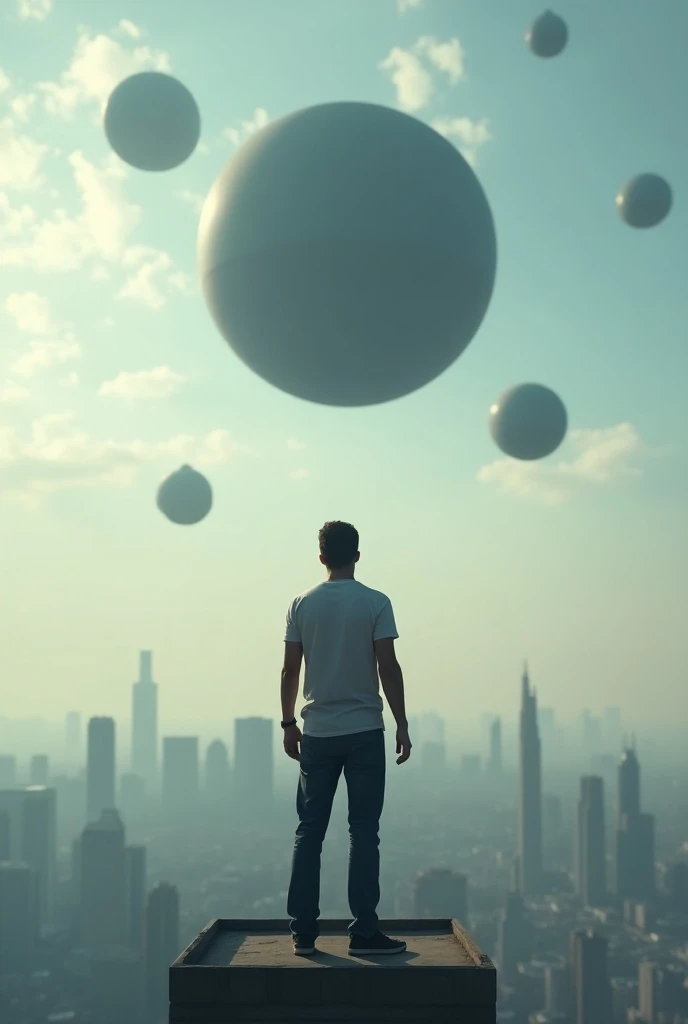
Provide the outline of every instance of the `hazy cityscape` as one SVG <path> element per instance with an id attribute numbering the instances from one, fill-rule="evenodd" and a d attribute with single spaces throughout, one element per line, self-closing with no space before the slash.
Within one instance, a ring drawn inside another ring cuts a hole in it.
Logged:
<path id="1" fill-rule="evenodd" d="M 464 753 L 448 744 L 445 718 L 432 710 L 411 715 L 413 755 L 403 772 L 390 770 L 382 834 L 382 918 L 458 917 L 497 964 L 499 983 L 498 1019 L 516 1024 L 571 1024 L 596 1020 L 611 1024 L 681 1024 L 688 1019 L 688 771 L 672 752 L 643 761 L 643 739 L 625 734 L 623 709 L 582 710 L 579 721 L 562 727 L 553 708 L 539 706 L 536 681 L 514 671 L 514 708 L 484 716 L 483 729 Z M 278 724 L 265 717 L 237 718 L 208 743 L 195 736 L 166 736 L 163 681 L 156 681 L 152 652 L 142 650 L 129 723 L 67 711 L 61 737 L 38 718 L 25 724 L 21 751 L 13 743 L 14 722 L 2 719 L 0 770 L 0 1019 L 5 1024 L 72 1021 L 76 1024 L 160 1024 L 167 1020 L 167 967 L 211 918 L 283 918 L 293 830 L 294 777 L 279 745 Z M 346 871 L 348 839 L 340 792 L 325 846 L 321 916 L 347 918 Z M 29 757 L 27 736 L 47 741 Z"/>

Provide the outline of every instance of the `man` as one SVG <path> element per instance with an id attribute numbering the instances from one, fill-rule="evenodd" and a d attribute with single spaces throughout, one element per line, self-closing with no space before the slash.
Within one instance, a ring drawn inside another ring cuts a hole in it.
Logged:
<path id="1" fill-rule="evenodd" d="M 319 532 L 320 562 L 327 568 L 328 578 L 291 602 L 287 615 L 284 664 L 280 681 L 285 752 L 300 763 L 297 803 L 298 822 L 287 905 L 295 955 L 313 955 L 318 932 L 321 852 L 340 775 L 343 770 L 348 792 L 350 847 L 348 885 L 348 898 L 353 920 L 349 927 L 349 953 L 353 955 L 403 953 L 406 943 L 385 936 L 378 930 L 379 876 L 379 821 L 383 807 L 385 780 L 384 730 L 380 681 L 397 726 L 396 739 L 397 765 L 408 760 L 411 749 L 405 707 L 402 671 L 395 656 L 394 641 L 398 636 L 390 599 L 354 580 L 354 568 L 359 559 L 359 534 L 349 523 L 327 522 Z M 305 657 L 303 735 L 294 716 L 301 665 Z"/>

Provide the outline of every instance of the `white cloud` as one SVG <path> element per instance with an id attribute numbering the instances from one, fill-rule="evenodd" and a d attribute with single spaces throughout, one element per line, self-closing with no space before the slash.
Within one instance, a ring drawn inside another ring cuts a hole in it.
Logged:
<path id="1" fill-rule="evenodd" d="M 92 437 L 78 426 L 72 413 L 43 416 L 33 422 L 29 438 L 23 438 L 15 427 L 0 428 L 0 488 L 8 497 L 28 499 L 37 504 L 44 495 L 56 490 L 94 486 L 124 487 L 130 485 L 144 466 L 163 463 L 171 469 L 185 463 L 197 465 L 215 465 L 226 462 L 243 449 L 235 443 L 228 431 L 219 428 L 204 436 L 178 435 L 158 442 L 101 440 Z"/>
<path id="2" fill-rule="evenodd" d="M 178 197 L 184 202 L 190 205 L 198 212 L 200 212 L 205 201 L 205 196 L 199 193 L 184 189 L 176 193 Z"/>
<path id="3" fill-rule="evenodd" d="M 49 147 L 17 132 L 13 118 L 5 117 L 0 120 L 0 189 L 35 190 L 43 183 L 43 177 L 40 171 Z"/>
<path id="4" fill-rule="evenodd" d="M 573 450 L 573 456 L 567 461 L 554 462 L 548 461 L 525 462 L 507 458 L 498 460 L 481 468 L 477 477 L 480 482 L 496 484 L 501 491 L 541 502 L 548 505 L 558 505 L 572 498 L 580 487 L 588 484 L 607 485 L 622 479 L 641 475 L 641 469 L 634 463 L 647 451 L 632 424 L 622 423 L 610 428 L 571 430 L 567 439 Z"/>
<path id="5" fill-rule="evenodd" d="M 166 52 L 139 45 L 131 50 L 106 34 L 92 36 L 83 32 L 78 39 L 72 60 L 66 71 L 62 73 L 58 82 L 40 82 L 38 87 L 43 96 L 45 107 L 51 113 L 66 119 L 71 118 L 79 106 L 87 104 L 97 104 L 102 109 L 115 86 L 126 77 L 143 70 L 171 71 L 170 57 Z"/>
<path id="6" fill-rule="evenodd" d="M 9 379 L 0 384 L 0 403 L 11 404 L 16 404 L 28 400 L 30 393 L 27 388 L 20 385 Z"/>
<path id="7" fill-rule="evenodd" d="M 293 451 L 300 451 L 306 448 L 305 443 L 295 438 L 292 437 L 286 440 L 288 450 Z"/>
<path id="8" fill-rule="evenodd" d="M 424 4 L 424 0 L 397 0 L 397 8 L 399 13 L 403 14 L 411 10 L 419 10 Z"/>
<path id="9" fill-rule="evenodd" d="M 28 333 L 41 335 L 50 334 L 58 328 L 53 319 L 51 304 L 47 298 L 34 292 L 26 292 L 24 293 L 13 293 L 7 296 L 5 303 L 5 309 L 14 320 L 19 330 Z"/>
<path id="10" fill-rule="evenodd" d="M 76 371 L 71 371 L 59 380 L 60 386 L 70 389 L 74 389 L 78 387 L 80 382 L 79 376 Z"/>
<path id="11" fill-rule="evenodd" d="M 36 95 L 32 93 L 25 93 L 14 96 L 10 102 L 10 108 L 18 121 L 25 122 L 29 120 L 29 117 L 36 100 Z"/>
<path id="12" fill-rule="evenodd" d="M 414 48 L 416 52 L 425 56 L 439 70 L 447 75 L 451 84 L 457 84 L 465 75 L 464 59 L 465 53 L 459 39 L 454 37 L 442 43 L 432 36 L 424 36 L 417 41 Z"/>
<path id="13" fill-rule="evenodd" d="M 136 39 L 140 38 L 142 34 L 141 29 L 134 23 L 127 19 L 122 19 L 119 23 L 118 28 L 123 34 L 131 38 Z"/>
<path id="14" fill-rule="evenodd" d="M 30 377 L 40 371 L 80 358 L 82 353 L 81 346 L 73 336 L 69 335 L 61 340 L 51 340 L 31 341 L 29 348 L 9 366 L 9 372 L 21 377 Z"/>
<path id="15" fill-rule="evenodd" d="M 106 397 L 113 396 L 131 399 L 164 399 L 170 397 L 178 392 L 186 379 L 183 375 L 175 372 L 168 366 L 159 366 L 149 371 L 127 372 L 122 372 L 112 380 L 103 382 L 99 390 L 99 394 Z"/>
<path id="16" fill-rule="evenodd" d="M 25 20 L 34 20 L 40 22 L 45 20 L 51 12 L 53 7 L 53 0 L 18 0 L 18 14 L 20 19 Z"/>
<path id="17" fill-rule="evenodd" d="M 135 273 L 131 274 L 118 294 L 118 298 L 131 300 L 154 310 L 159 310 L 166 303 L 166 296 L 161 287 L 162 275 L 171 270 L 172 260 L 167 253 L 145 246 L 134 246 L 125 251 L 123 265 L 130 268 L 137 267 Z"/>
<path id="18" fill-rule="evenodd" d="M 11 88 L 11 80 L 4 70 L 0 66 L 0 94 L 1 94 L 7 91 Z"/>
<path id="19" fill-rule="evenodd" d="M 226 128 L 223 133 L 234 145 L 238 146 L 247 138 L 263 128 L 270 122 L 270 118 L 267 112 L 264 108 L 256 108 L 252 119 L 242 122 L 239 128 Z"/>
<path id="20" fill-rule="evenodd" d="M 190 275 L 183 271 L 177 271 L 169 275 L 168 281 L 171 288 L 188 297 L 196 294 Z"/>
<path id="21" fill-rule="evenodd" d="M 434 93 L 434 86 L 431 74 L 424 68 L 419 57 L 412 52 L 395 46 L 385 59 L 379 63 L 379 68 L 388 73 L 391 80 L 396 89 L 398 107 L 407 112 L 414 112 L 420 110 L 428 104 Z"/>
<path id="22" fill-rule="evenodd" d="M 304 468 L 299 469 L 289 473 L 289 477 L 294 480 L 300 480 L 308 478 L 310 475 L 310 471 Z"/>
<path id="23" fill-rule="evenodd" d="M 474 121 L 466 117 L 458 118 L 435 118 L 431 124 L 432 128 L 455 144 L 465 157 L 468 163 L 475 166 L 480 148 L 492 139 L 487 120 Z"/>

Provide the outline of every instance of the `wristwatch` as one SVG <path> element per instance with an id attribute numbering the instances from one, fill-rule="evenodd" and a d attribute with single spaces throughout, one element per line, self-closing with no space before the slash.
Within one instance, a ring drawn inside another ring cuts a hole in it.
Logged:
<path id="1" fill-rule="evenodd" d="M 297 720 L 298 719 L 294 718 L 292 720 L 288 721 L 281 721 L 281 727 L 284 729 L 291 727 L 297 724 Z"/>

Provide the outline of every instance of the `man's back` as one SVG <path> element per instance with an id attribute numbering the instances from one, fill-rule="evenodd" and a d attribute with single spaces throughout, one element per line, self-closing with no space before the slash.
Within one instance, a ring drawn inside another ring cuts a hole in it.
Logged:
<path id="1" fill-rule="evenodd" d="M 293 601 L 287 616 L 286 641 L 299 642 L 303 645 L 305 664 L 304 698 L 307 702 L 302 711 L 305 735 L 336 736 L 383 728 L 382 711 L 384 705 L 380 696 L 374 641 L 384 638 L 398 638 L 391 603 L 385 595 L 365 586 L 352 577 L 320 583 Z"/>

